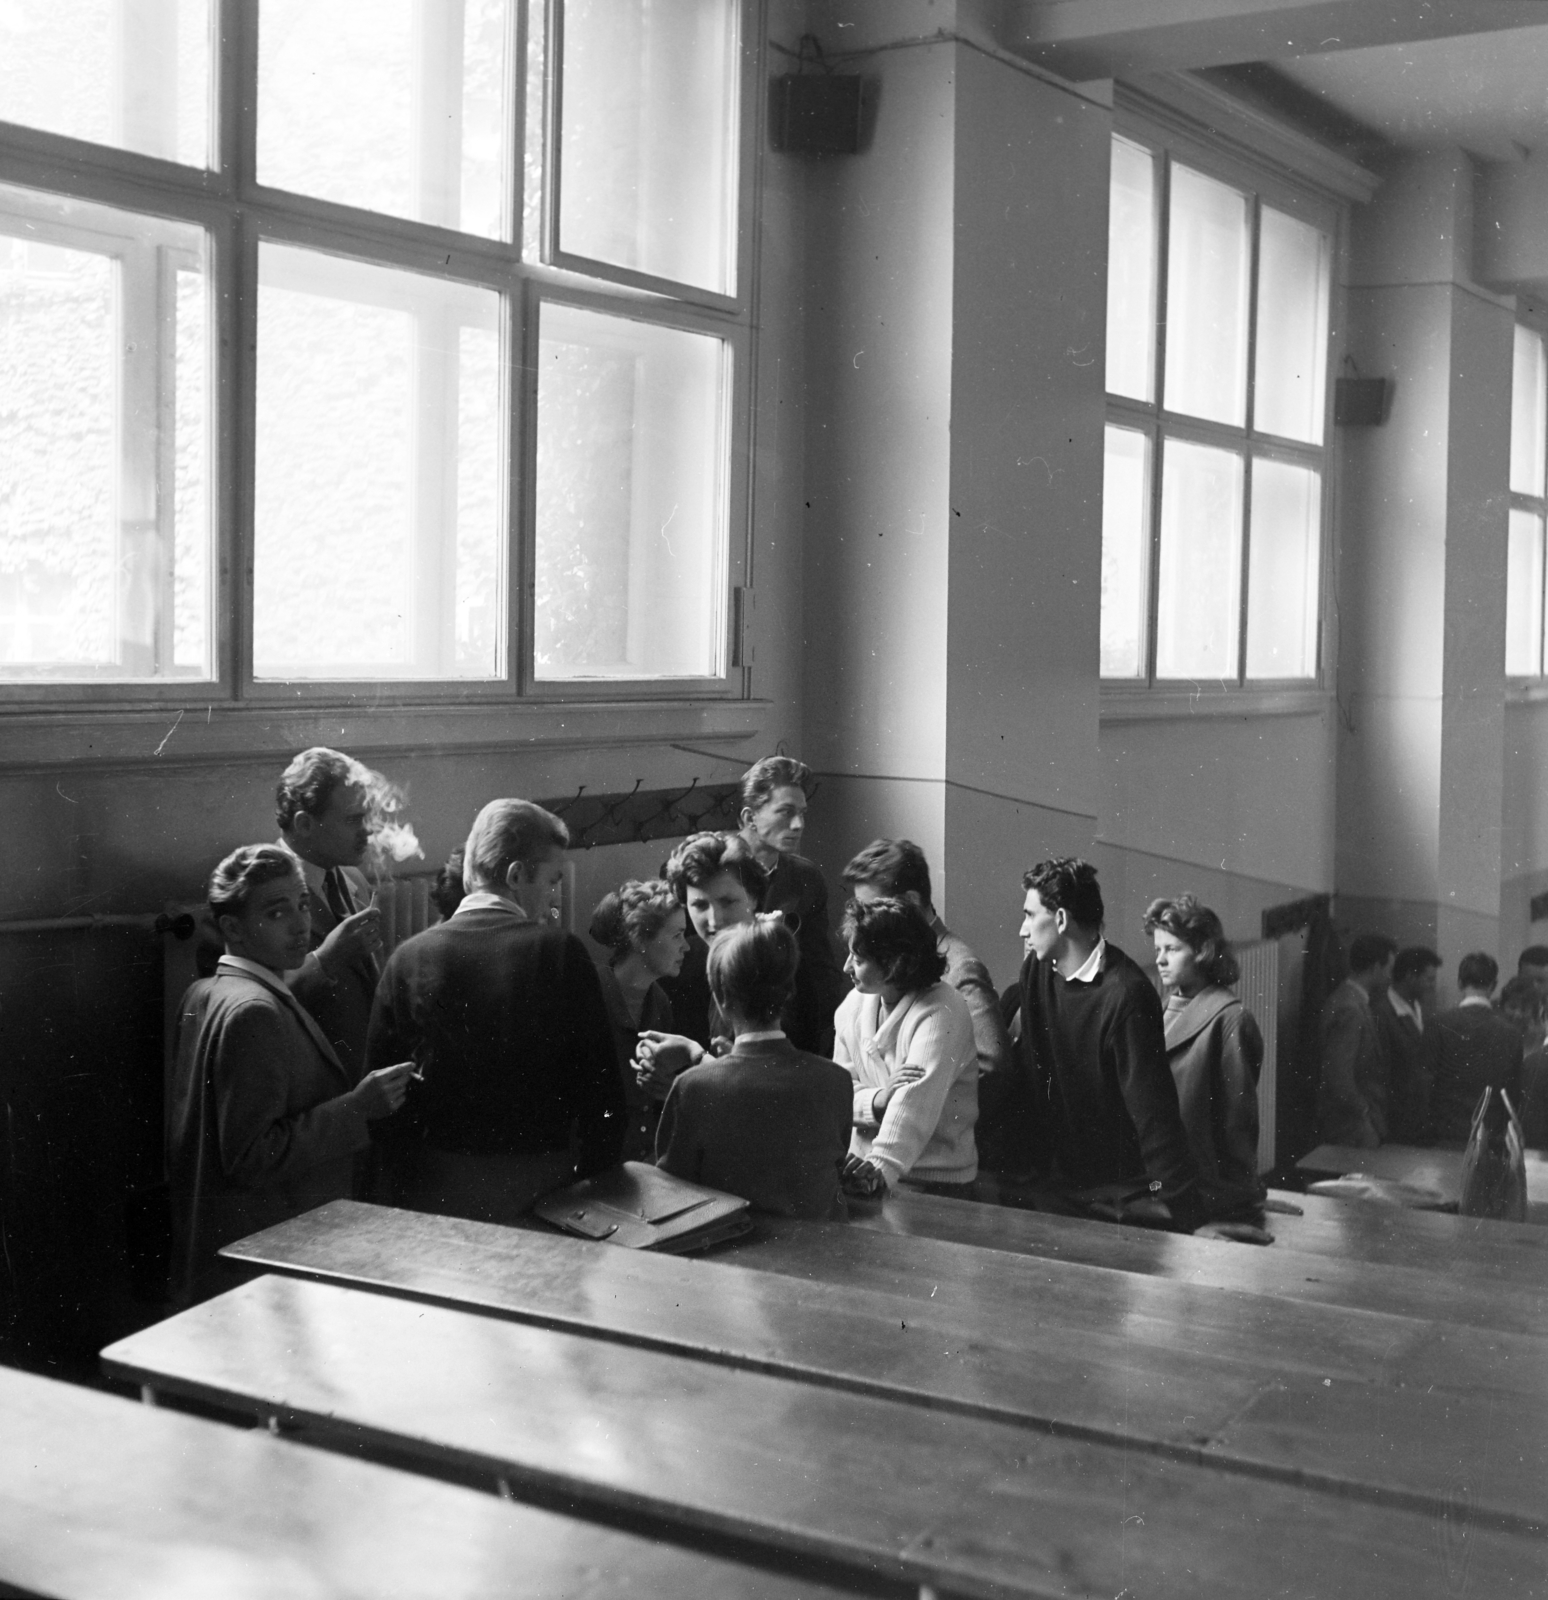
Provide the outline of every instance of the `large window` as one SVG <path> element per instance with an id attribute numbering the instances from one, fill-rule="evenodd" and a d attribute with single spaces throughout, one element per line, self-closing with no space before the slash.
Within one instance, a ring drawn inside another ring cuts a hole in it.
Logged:
<path id="1" fill-rule="evenodd" d="M 181 694 L 198 682 L 210 698 L 322 698 L 367 680 L 416 696 L 722 691 L 728 686 L 729 590 L 741 577 L 748 415 L 747 141 L 742 132 L 750 59 L 743 0 L 43 0 L 8 0 L 0 24 L 0 673 L 8 699 Z"/>
<path id="2" fill-rule="evenodd" d="M 1519 323 L 1515 329 L 1512 397 L 1505 670 L 1510 677 L 1537 678 L 1544 675 L 1545 513 L 1545 448 L 1548 444 L 1548 369 L 1542 333 Z"/>
<path id="3" fill-rule="evenodd" d="M 1103 678 L 1139 685 L 1172 681 L 1235 687 L 1316 680 L 1318 673 L 1333 217 L 1296 196 L 1268 195 L 1240 174 L 1213 172 L 1192 150 L 1180 153 L 1157 141 L 1115 135 L 1112 156 L 1108 262 L 1107 417 L 1103 522 L 1101 668 Z"/>

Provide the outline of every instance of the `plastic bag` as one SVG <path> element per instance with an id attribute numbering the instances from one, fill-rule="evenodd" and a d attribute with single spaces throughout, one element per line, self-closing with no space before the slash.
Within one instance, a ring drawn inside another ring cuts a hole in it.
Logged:
<path id="1" fill-rule="evenodd" d="M 1470 1135 L 1462 1161 L 1459 1213 L 1499 1220 L 1526 1221 L 1527 1205 L 1524 1145 L 1520 1120 L 1505 1090 L 1491 1087 L 1485 1088 L 1473 1115 Z"/>

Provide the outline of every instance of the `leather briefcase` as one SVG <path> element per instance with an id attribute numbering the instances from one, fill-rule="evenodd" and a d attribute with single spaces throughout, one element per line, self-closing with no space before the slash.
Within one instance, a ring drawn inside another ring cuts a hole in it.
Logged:
<path id="1" fill-rule="evenodd" d="M 629 1248 L 674 1253 L 689 1253 L 747 1232 L 751 1226 L 748 1200 L 679 1179 L 649 1164 L 631 1161 L 544 1197 L 534 1208 L 535 1215 L 571 1234 Z"/>

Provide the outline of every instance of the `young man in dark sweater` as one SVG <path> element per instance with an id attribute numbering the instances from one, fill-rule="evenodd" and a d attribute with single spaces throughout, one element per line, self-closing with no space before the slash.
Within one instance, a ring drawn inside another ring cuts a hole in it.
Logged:
<path id="1" fill-rule="evenodd" d="M 595 967 L 583 943 L 554 923 L 568 834 L 561 820 L 529 801 L 502 798 L 483 807 L 467 840 L 463 870 L 467 893 L 451 918 L 400 944 L 387 964 L 372 1013 L 367 1050 L 368 1064 L 412 1059 L 420 1070 L 403 1109 L 382 1127 L 394 1202 L 419 1209 L 506 1223 L 526 1213 L 541 1195 L 618 1162 L 626 1113 L 609 1016 Z"/>
<path id="2" fill-rule="evenodd" d="M 1071 1193 L 1119 1186 L 1147 1191 L 1167 1205 L 1177 1226 L 1188 1231 L 1207 1221 L 1211 1210 L 1191 1154 L 1166 1053 L 1161 1001 L 1142 969 L 1101 935 L 1105 911 L 1094 867 L 1076 858 L 1053 858 L 1024 873 L 1024 917 L 1021 934 L 1026 956 L 1019 983 L 1022 1044 L 1030 1074 L 1028 1115 L 1034 1157 L 1056 1189 Z"/>

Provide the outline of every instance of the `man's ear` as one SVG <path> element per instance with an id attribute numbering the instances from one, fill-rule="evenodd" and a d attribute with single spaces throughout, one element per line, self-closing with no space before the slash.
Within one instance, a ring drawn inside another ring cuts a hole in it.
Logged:
<path id="1" fill-rule="evenodd" d="M 739 814 L 739 827 L 744 829 L 750 825 L 754 816 L 754 812 L 751 807 L 743 806 Z"/>
<path id="2" fill-rule="evenodd" d="M 234 936 L 240 943 L 242 935 L 241 923 L 238 917 L 230 913 L 226 913 L 216 917 L 216 925 L 223 941 L 229 946 Z"/>
<path id="3" fill-rule="evenodd" d="M 524 862 L 514 861 L 507 867 L 505 875 L 505 883 L 508 889 L 516 891 L 525 883 L 531 883 L 531 875 Z"/>
<path id="4" fill-rule="evenodd" d="M 315 826 L 315 819 L 312 814 L 303 810 L 298 810 L 293 817 L 288 831 L 299 838 L 308 839 Z"/>
<path id="5" fill-rule="evenodd" d="M 1069 913 L 1066 908 L 1060 907 L 1055 909 L 1053 914 L 1056 930 L 1061 936 L 1065 935 L 1070 925 Z"/>

